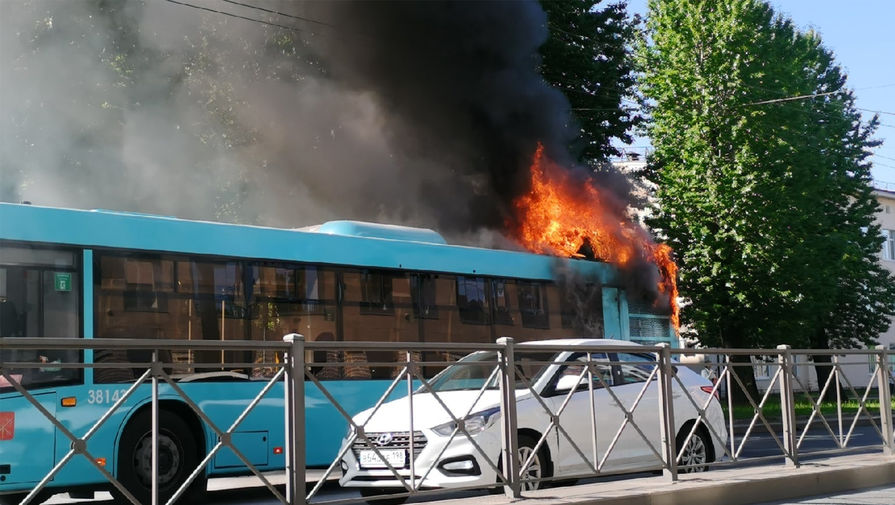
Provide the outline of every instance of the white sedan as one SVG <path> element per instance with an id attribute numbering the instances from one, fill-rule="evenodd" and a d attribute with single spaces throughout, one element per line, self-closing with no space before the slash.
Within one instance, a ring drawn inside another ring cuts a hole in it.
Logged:
<path id="1" fill-rule="evenodd" d="M 577 477 L 599 473 L 644 470 L 661 468 L 660 424 L 656 357 L 628 341 L 574 339 L 531 342 L 516 345 L 517 375 L 516 390 L 519 457 L 523 466 L 523 489 L 535 489 L 543 485 L 543 479 Z M 407 490 L 395 473 L 417 489 L 493 486 L 499 481 L 501 443 L 500 434 L 500 405 L 495 352 L 483 351 L 470 354 L 441 372 L 412 395 L 362 412 L 353 418 L 361 433 L 351 428 L 343 444 L 341 486 L 359 488 L 364 497 Z M 719 455 L 727 436 L 722 411 L 709 381 L 684 366 L 674 366 L 679 382 L 672 379 L 675 429 L 680 471 L 701 471 Z M 539 351 L 540 345 L 561 346 L 567 350 L 559 353 Z M 701 422 L 695 402 L 705 413 Z M 415 474 L 411 481 L 411 457 Z"/>

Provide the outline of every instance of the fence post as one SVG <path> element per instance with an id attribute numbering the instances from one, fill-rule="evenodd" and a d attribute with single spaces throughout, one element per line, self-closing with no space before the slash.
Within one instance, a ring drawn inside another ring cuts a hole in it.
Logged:
<path id="1" fill-rule="evenodd" d="M 304 335 L 293 333 L 284 336 L 282 340 L 292 345 L 284 358 L 284 365 L 286 370 L 284 386 L 285 402 L 285 432 L 286 498 L 290 505 L 305 505 L 306 501 L 305 491 L 306 471 L 305 408 L 305 376 Z"/>
<path id="2" fill-rule="evenodd" d="M 162 372 L 162 367 L 158 359 L 158 350 L 153 350 L 151 356 L 151 366 L 152 370 L 151 379 L 151 478 L 151 488 L 150 501 L 151 505 L 158 505 L 158 479 L 159 457 L 158 451 L 159 415 L 159 384 L 158 380 Z"/>
<path id="3" fill-rule="evenodd" d="M 891 404 L 891 392 L 889 384 L 889 380 L 892 376 L 889 367 L 888 353 L 884 346 L 876 346 L 879 350 L 877 355 L 878 365 L 878 373 L 877 377 L 880 406 L 881 429 L 883 437 L 884 454 L 890 456 L 895 455 L 895 441 L 893 441 L 893 420 Z"/>
<path id="4" fill-rule="evenodd" d="M 660 427 L 663 463 L 663 475 L 672 482 L 678 481 L 676 434 L 674 430 L 675 423 L 674 418 L 672 377 L 673 371 L 669 344 L 664 342 L 657 344 L 661 349 L 658 355 L 658 382 L 659 392 L 658 396 L 660 417 Z"/>
<path id="5" fill-rule="evenodd" d="M 415 464 L 415 444 L 414 407 L 413 394 L 414 390 L 413 385 L 413 381 L 416 364 L 414 363 L 412 350 L 408 349 L 406 353 L 406 364 L 407 370 L 406 374 L 407 380 L 407 395 L 409 411 L 409 456 L 411 493 L 416 491 L 418 485 Z"/>
<path id="6" fill-rule="evenodd" d="M 514 339 L 510 337 L 500 337 L 496 342 L 504 348 L 499 353 L 501 406 L 502 419 L 501 428 L 501 452 L 504 472 L 508 481 L 504 488 L 506 497 L 512 499 L 521 497 L 521 491 L 519 471 L 520 462 L 518 458 L 518 441 L 516 412 Z"/>
<path id="7" fill-rule="evenodd" d="M 797 423 L 796 423 L 794 407 L 794 396 L 792 386 L 792 365 L 791 346 L 785 345 L 778 345 L 777 349 L 781 351 L 778 355 L 778 362 L 782 370 L 780 386 L 780 397 L 784 447 L 789 456 L 785 465 L 798 467 L 799 465 L 796 443 Z"/>

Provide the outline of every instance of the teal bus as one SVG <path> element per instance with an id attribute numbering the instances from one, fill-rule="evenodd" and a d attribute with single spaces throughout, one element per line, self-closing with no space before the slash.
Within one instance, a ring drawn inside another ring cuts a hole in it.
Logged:
<path id="1" fill-rule="evenodd" d="M 677 342 L 666 310 L 626 293 L 614 268 L 606 263 L 453 245 L 432 230 L 340 220 L 297 230 L 198 221 L 106 210 L 77 210 L 0 202 L 0 338 L 134 339 L 277 342 L 287 333 L 300 333 L 309 341 L 360 342 L 492 342 L 504 335 L 519 341 L 580 336 L 619 338 L 646 343 Z M 146 352 L 104 350 L 99 346 L 83 351 L 0 349 L 0 502 L 16 502 L 37 485 L 70 449 L 70 441 L 9 383 L 15 380 L 73 434 L 81 437 L 137 379 L 132 369 L 52 366 L 56 363 L 147 362 Z M 169 372 L 215 425 L 228 426 L 273 375 L 263 364 L 281 360 L 260 346 L 257 350 L 175 351 L 164 357 Z M 137 389 L 88 441 L 89 452 L 139 499 L 149 497 L 149 475 L 145 464 L 151 393 L 148 384 Z M 215 433 L 164 384 L 159 391 L 159 487 L 162 498 L 173 493 L 216 442 Z M 368 407 L 387 388 L 395 368 L 373 365 L 398 360 L 393 351 L 373 351 L 358 357 L 345 353 L 312 352 L 304 358 L 311 363 L 340 359 L 358 366 L 311 368 L 349 413 Z M 284 468 L 283 395 L 281 382 L 242 423 L 232 441 L 260 471 Z M 306 462 L 309 467 L 329 465 L 335 457 L 347 423 L 311 381 L 306 384 Z M 57 472 L 47 486 L 48 493 L 78 490 L 78 496 L 111 486 L 92 463 L 76 456 Z M 246 473 L 248 468 L 228 449 L 209 461 L 196 486 L 203 489 L 208 477 Z M 45 367 L 25 369 L 15 363 L 47 363 Z M 228 363 L 259 364 L 234 368 Z"/>

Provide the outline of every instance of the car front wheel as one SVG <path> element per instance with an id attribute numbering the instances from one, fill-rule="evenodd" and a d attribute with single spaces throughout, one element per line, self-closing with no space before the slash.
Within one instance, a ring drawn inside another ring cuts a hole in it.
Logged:
<path id="1" fill-rule="evenodd" d="M 531 458 L 531 463 L 523 471 L 521 477 L 521 490 L 526 491 L 541 489 L 546 485 L 542 480 L 551 477 L 549 456 L 543 444 L 537 452 L 533 451 L 537 444 L 537 440 L 530 436 L 526 435 L 520 435 L 518 439 L 518 453 L 520 466 L 523 465 Z"/>

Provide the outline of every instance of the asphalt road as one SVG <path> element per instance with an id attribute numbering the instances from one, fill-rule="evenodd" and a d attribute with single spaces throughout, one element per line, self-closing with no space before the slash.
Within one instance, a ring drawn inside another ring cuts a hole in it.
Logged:
<path id="1" fill-rule="evenodd" d="M 827 496 L 819 496 L 794 500 L 767 502 L 758 505 L 892 505 L 895 501 L 895 485 L 854 491 Z"/>
<path id="2" fill-rule="evenodd" d="M 240 477 L 236 478 L 218 478 L 210 480 L 207 503 L 219 505 L 263 505 L 280 503 L 267 489 L 259 486 L 253 478 Z M 756 429 L 742 448 L 736 467 L 763 464 L 783 464 L 782 457 L 755 462 L 754 458 L 780 455 L 781 451 L 773 438 L 765 431 Z M 800 449 L 802 461 L 807 461 L 814 458 L 832 456 L 828 454 L 811 456 L 811 452 L 828 450 L 836 447 L 829 434 L 821 425 L 812 429 L 805 438 Z M 867 452 L 878 451 L 873 447 L 880 444 L 880 437 L 872 426 L 857 426 L 848 447 L 867 447 Z M 312 502 L 325 502 L 337 500 L 361 498 L 357 491 L 341 488 L 333 481 L 324 486 Z M 67 494 L 56 495 L 45 503 L 54 504 L 87 503 L 101 505 L 111 505 L 115 503 L 108 493 L 97 493 L 95 500 L 78 500 L 69 498 Z M 810 505 L 839 503 L 848 504 L 866 502 L 856 501 L 808 501 L 774 502 L 773 505 L 796 504 Z M 461 498 L 465 496 L 480 496 L 486 493 L 484 490 L 446 493 L 445 498 Z M 868 501 L 867 504 L 895 503 L 890 494 L 882 493 L 889 497 L 887 501 Z M 283 482 L 282 478 L 278 475 L 271 479 L 275 484 Z M 410 503 L 424 501 L 423 497 L 410 500 Z M 588 482 L 596 482 L 596 479 L 588 479 Z M 279 486 L 280 493 L 284 492 L 283 487 Z"/>

